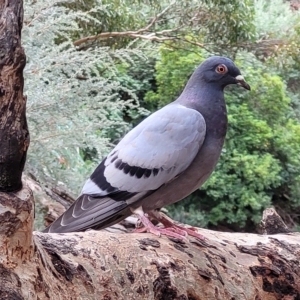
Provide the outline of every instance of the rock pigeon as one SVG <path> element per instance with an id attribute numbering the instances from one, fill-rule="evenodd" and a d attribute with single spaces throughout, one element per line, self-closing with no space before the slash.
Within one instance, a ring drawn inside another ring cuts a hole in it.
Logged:
<path id="1" fill-rule="evenodd" d="M 204 238 L 192 229 L 181 227 L 168 217 L 160 212 L 160 208 L 178 201 L 184 198 L 200 187 L 208 178 L 214 169 L 219 158 L 225 138 L 227 127 L 227 114 L 224 96 L 224 88 L 230 84 L 237 84 L 250 91 L 250 86 L 246 83 L 240 71 L 231 60 L 225 57 L 214 56 L 207 59 L 195 70 L 178 99 L 150 115 L 123 137 L 123 138 L 94 171 L 83 187 L 80 195 L 67 211 L 49 226 L 43 232 L 58 233 L 84 231 L 88 229 L 102 229 L 112 225 L 124 219 L 134 213 L 138 216 L 144 227 L 136 231 L 147 231 L 158 235 L 163 234 L 174 237 L 180 237 L 188 235 Z M 164 228 L 155 226 L 148 217 L 156 219 L 163 224 Z"/>

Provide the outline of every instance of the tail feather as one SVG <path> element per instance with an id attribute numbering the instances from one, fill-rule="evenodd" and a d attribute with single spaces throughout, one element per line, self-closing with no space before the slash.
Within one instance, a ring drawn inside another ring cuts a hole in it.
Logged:
<path id="1" fill-rule="evenodd" d="M 84 231 L 90 228 L 93 229 L 101 229 L 113 225 L 131 215 L 132 213 L 129 206 L 126 201 L 117 201 L 107 197 L 94 197 L 84 194 L 79 197 L 65 213 L 56 220 L 47 228 L 42 232 L 49 233 L 60 233 Z"/>

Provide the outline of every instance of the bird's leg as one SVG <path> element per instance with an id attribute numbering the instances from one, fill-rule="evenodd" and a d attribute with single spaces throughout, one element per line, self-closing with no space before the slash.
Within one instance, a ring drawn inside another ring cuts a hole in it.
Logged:
<path id="1" fill-rule="evenodd" d="M 173 220 L 165 214 L 159 211 L 151 211 L 150 213 L 149 211 L 149 216 L 155 219 L 161 223 L 165 226 L 165 229 L 173 230 L 179 234 L 184 235 L 182 232 L 186 233 L 185 234 L 185 235 L 189 235 L 200 239 L 204 239 L 206 238 L 202 235 L 196 232 L 197 229 L 193 227 L 186 228 L 186 227 L 176 224 L 174 220 Z"/>
<path id="2" fill-rule="evenodd" d="M 133 211 L 133 213 L 137 215 L 139 218 L 144 227 L 140 228 L 138 228 L 133 232 L 149 232 L 158 236 L 164 235 L 182 240 L 186 240 L 185 235 L 186 237 L 186 233 L 183 234 L 179 233 L 179 230 L 175 230 L 172 228 L 161 228 L 156 226 L 149 220 L 148 215 L 144 213 L 144 212 L 141 206 L 139 208 Z"/>

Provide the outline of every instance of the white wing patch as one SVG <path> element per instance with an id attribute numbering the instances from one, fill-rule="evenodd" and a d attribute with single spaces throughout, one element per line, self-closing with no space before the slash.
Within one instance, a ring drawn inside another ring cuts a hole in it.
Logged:
<path id="1" fill-rule="evenodd" d="M 81 193 L 80 195 L 84 194 L 95 195 L 102 196 L 106 196 L 108 193 L 105 191 L 104 191 L 96 184 L 90 179 L 88 179 L 85 183 L 81 191 Z"/>

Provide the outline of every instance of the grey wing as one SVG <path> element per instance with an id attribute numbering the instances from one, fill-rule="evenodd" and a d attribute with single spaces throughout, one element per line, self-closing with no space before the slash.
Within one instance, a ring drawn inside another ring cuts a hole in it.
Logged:
<path id="1" fill-rule="evenodd" d="M 102 228 L 118 222 L 131 214 L 130 205 L 135 202 L 147 196 L 164 184 L 172 180 L 187 168 L 192 162 L 204 141 L 206 132 L 206 125 L 203 117 L 199 112 L 177 104 L 171 104 L 154 113 L 129 132 L 101 163 L 96 169 L 82 189 L 82 194 L 66 212 L 48 228 L 44 232 L 57 232 L 80 231 L 89 228 Z"/>
<path id="2" fill-rule="evenodd" d="M 104 175 L 109 183 L 116 188 L 130 192 L 135 193 L 151 190 L 155 190 L 164 184 L 173 179 L 190 165 L 198 152 L 204 140 L 206 132 L 206 126 L 204 118 L 198 111 L 177 104 L 173 104 L 163 108 L 152 115 L 141 123 L 127 135 L 123 139 L 108 156 L 105 163 L 105 168 Z"/>

